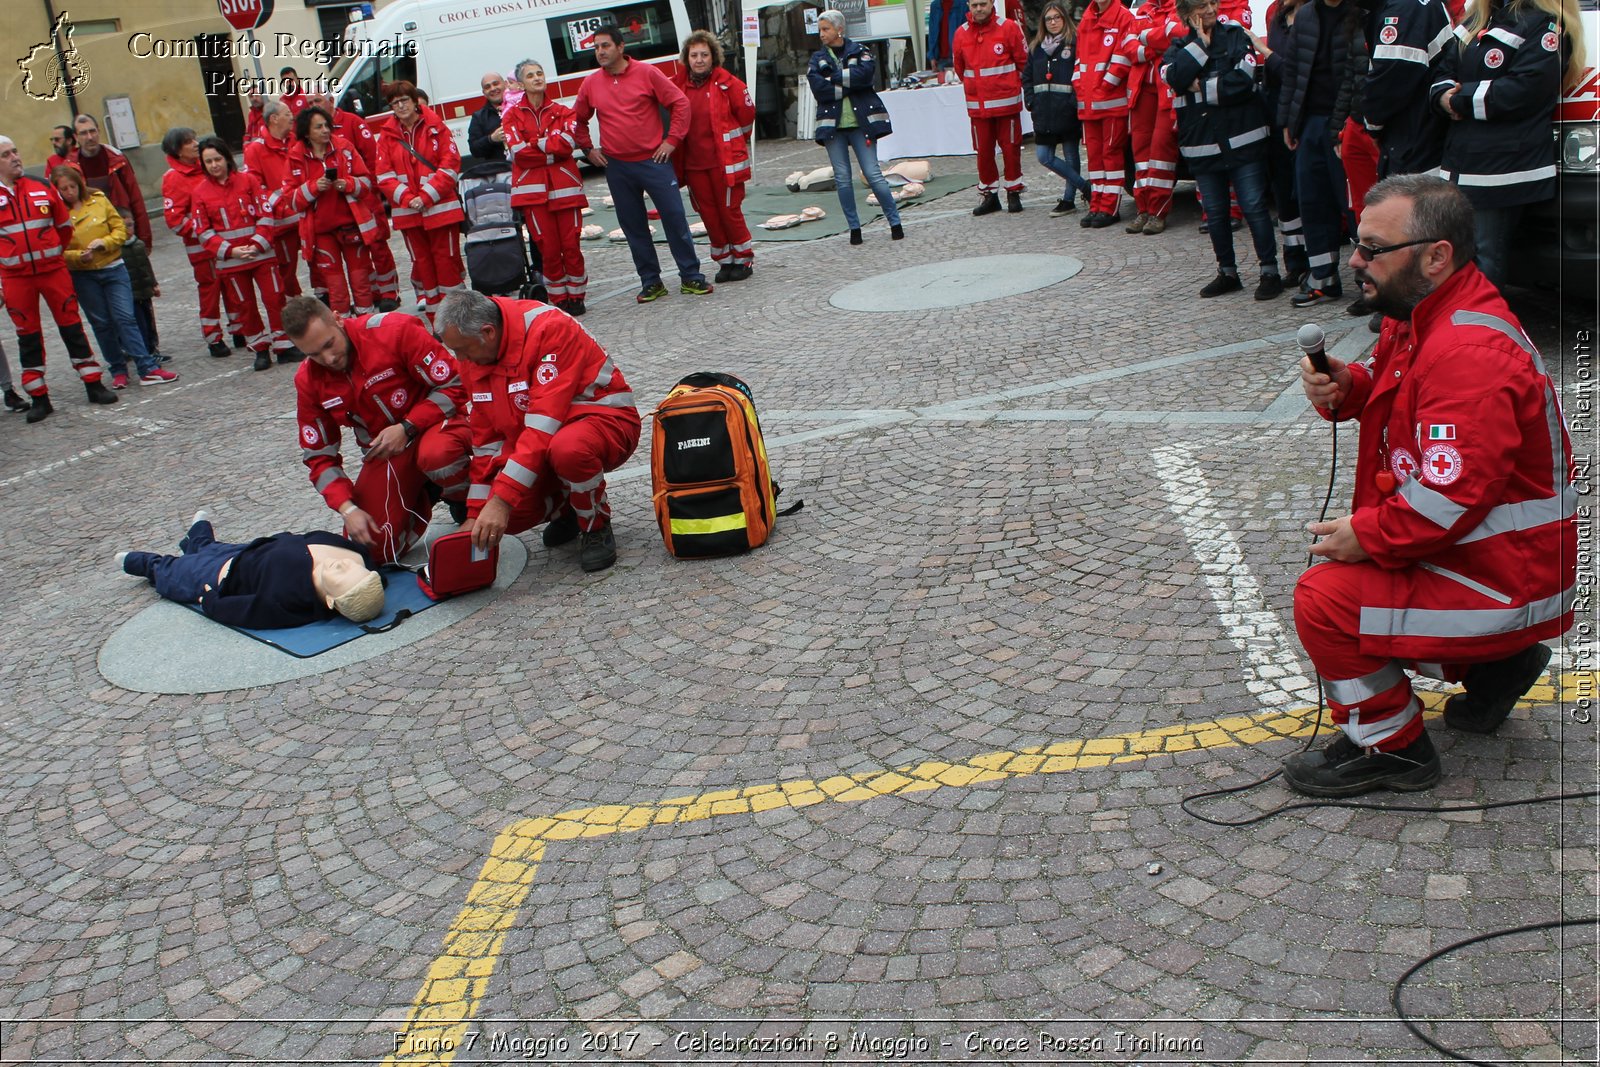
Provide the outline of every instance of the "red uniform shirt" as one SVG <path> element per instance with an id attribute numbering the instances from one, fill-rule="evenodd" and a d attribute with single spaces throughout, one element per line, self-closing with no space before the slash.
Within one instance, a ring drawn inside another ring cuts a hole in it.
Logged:
<path id="1" fill-rule="evenodd" d="M 505 145 L 512 162 L 512 206 L 519 207 L 546 204 L 553 209 L 586 207 L 587 203 L 574 155 L 576 144 L 573 113 L 568 107 L 547 99 L 535 111 L 524 97 L 502 115 L 502 128 L 505 132 Z"/>
<path id="2" fill-rule="evenodd" d="M 313 485 L 335 511 L 354 498 L 354 484 L 343 468 L 341 451 L 342 427 L 352 428 L 358 446 L 367 449 L 378 431 L 407 419 L 421 433 L 464 410 L 464 389 L 455 359 L 415 317 L 397 312 L 350 317 L 341 324 L 349 343 L 350 360 L 346 372 L 333 372 L 307 358 L 295 372 L 299 444 Z"/>
<path id="3" fill-rule="evenodd" d="M 1134 17 L 1120 0 L 1112 0 L 1102 12 L 1091 2 L 1085 11 L 1079 26 L 1077 38 L 1077 63 L 1073 78 L 1080 117 L 1086 120 L 1121 117 L 1127 113 L 1131 98 L 1129 82 L 1132 65 L 1132 46 L 1127 42 L 1135 29 Z"/>
<path id="4" fill-rule="evenodd" d="M 179 236 L 191 263 L 201 263 L 209 260 L 209 254 L 196 238 L 192 224 L 192 198 L 194 187 L 205 177 L 199 161 L 187 163 L 168 155 L 169 169 L 162 178 L 163 212 L 165 222 L 170 230 Z"/>
<path id="5" fill-rule="evenodd" d="M 684 93 L 691 107 L 687 138 L 671 158 L 681 182 L 689 170 L 715 170 L 721 174 L 726 185 L 732 187 L 746 182 L 751 174 L 748 140 L 755 117 L 755 108 L 748 89 L 740 80 L 719 66 L 713 70 L 703 87 L 694 88 L 685 72 L 674 75 L 671 82 Z"/>
<path id="6" fill-rule="evenodd" d="M 423 108 L 419 119 L 409 131 L 404 128 L 397 117 L 391 116 L 380 128 L 377 146 L 378 169 L 377 178 L 378 189 L 391 207 L 391 214 L 395 227 L 402 230 L 420 228 L 431 230 L 460 224 L 466 217 L 457 191 L 460 166 L 460 153 L 448 128 L 431 109 Z M 421 209 L 411 207 L 410 202 L 419 195 L 425 203 Z"/>
<path id="7" fill-rule="evenodd" d="M 63 252 L 70 243 L 73 231 L 69 210 L 55 189 L 48 183 L 23 175 L 10 190 L 0 184 L 0 275 L 25 276 L 65 268 Z"/>
<path id="8" fill-rule="evenodd" d="M 969 12 L 967 21 L 956 30 L 952 46 L 953 67 L 961 77 L 969 118 L 1000 117 L 1019 114 L 1023 108 L 1022 73 L 1028 62 L 1028 49 L 1018 22 L 993 14 L 986 22 L 978 23 Z"/>
<path id="9" fill-rule="evenodd" d="M 1361 636 L 1363 652 L 1434 662 L 1482 661 L 1510 656 L 1532 643 L 1559 635 L 1571 626 L 1577 547 L 1572 452 L 1554 391 L 1540 358 L 1495 287 L 1471 264 L 1450 277 L 1415 308 L 1409 323 L 1387 319 L 1370 364 L 1351 364 L 1351 390 L 1337 415 L 1360 419 L 1352 528 L 1362 548 L 1377 564 L 1374 586 L 1362 590 Z"/>
<path id="10" fill-rule="evenodd" d="M 269 258 L 273 251 L 271 241 L 275 226 L 266 191 L 259 176 L 249 171 L 236 171 L 220 182 L 209 176 L 195 186 L 192 198 L 192 227 L 198 239 L 212 257 L 215 269 L 219 272 L 250 270 L 266 261 L 258 257 L 246 260 L 231 257 L 232 250 L 243 245 L 253 245 Z"/>
<path id="11" fill-rule="evenodd" d="M 600 414 L 640 420 L 631 391 L 622 374 L 598 343 L 567 313 L 537 302 L 493 297 L 502 314 L 500 360 L 487 366 L 464 361 L 459 365 L 468 395 L 473 448 L 468 506 L 469 515 L 475 517 L 492 494 L 516 509 L 534 491 L 535 473 L 544 465 L 550 442 L 564 423 L 576 418 Z"/>
<path id="12" fill-rule="evenodd" d="M 258 138 L 245 146 L 244 154 L 247 168 L 259 176 L 267 192 L 267 202 L 272 211 L 276 227 L 280 232 L 298 226 L 303 214 L 293 208 L 290 196 L 285 195 L 284 185 L 288 172 L 288 155 L 292 143 L 289 137 L 279 140 L 272 137 L 263 126 Z"/>

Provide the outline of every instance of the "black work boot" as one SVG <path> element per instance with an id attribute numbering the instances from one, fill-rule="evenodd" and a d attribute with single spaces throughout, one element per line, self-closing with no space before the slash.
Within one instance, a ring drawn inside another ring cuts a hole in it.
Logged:
<path id="1" fill-rule="evenodd" d="M 93 404 L 108 405 L 117 403 L 119 399 L 116 394 L 99 381 L 84 383 L 88 400 Z"/>
<path id="2" fill-rule="evenodd" d="M 1019 213 L 1024 210 L 1020 194 L 1020 192 L 1007 192 L 1007 213 Z"/>
<path id="3" fill-rule="evenodd" d="M 1493 734 L 1509 714 L 1518 700 L 1542 677 L 1551 657 L 1551 650 L 1543 644 L 1535 644 L 1512 656 L 1493 662 L 1474 664 L 1468 667 L 1463 682 L 1466 692 L 1450 696 L 1444 708 L 1444 721 L 1451 728 L 1474 733 Z"/>
<path id="4" fill-rule="evenodd" d="M 980 203 L 972 212 L 972 216 L 981 216 L 1001 211 L 1001 205 L 998 193 L 985 193 Z"/>
<path id="5" fill-rule="evenodd" d="M 610 523 L 597 529 L 580 533 L 580 565 L 585 572 L 595 572 L 609 568 L 616 562 L 617 554 L 614 537 Z"/>
<path id="6" fill-rule="evenodd" d="M 28 400 L 17 393 L 11 388 L 5 388 L 4 393 L 4 407 L 12 413 L 30 411 L 30 404 Z"/>
<path id="7" fill-rule="evenodd" d="M 248 341 L 244 334 L 237 332 L 231 334 L 232 345 L 235 350 L 245 350 L 248 346 Z"/>
<path id="8" fill-rule="evenodd" d="M 226 358 L 231 355 L 231 351 L 226 343 L 220 340 L 209 341 L 208 349 L 209 355 L 214 358 Z"/>
<path id="9" fill-rule="evenodd" d="M 39 422 L 53 413 L 53 406 L 47 393 L 33 397 L 31 405 L 25 418 L 27 423 L 31 424 Z"/>
<path id="10" fill-rule="evenodd" d="M 1353 796 L 1380 789 L 1407 792 L 1426 790 L 1437 784 L 1441 776 L 1440 760 L 1428 735 L 1424 730 L 1410 745 L 1395 751 L 1368 751 L 1355 744 L 1342 732 L 1322 750 L 1295 754 L 1284 761 L 1283 774 L 1286 783 L 1295 791 L 1310 796 L 1336 798 Z"/>
<path id="11" fill-rule="evenodd" d="M 579 532 L 576 514 L 568 506 L 547 524 L 542 534 L 542 542 L 546 548 L 554 548 L 568 543 L 578 536 Z"/>

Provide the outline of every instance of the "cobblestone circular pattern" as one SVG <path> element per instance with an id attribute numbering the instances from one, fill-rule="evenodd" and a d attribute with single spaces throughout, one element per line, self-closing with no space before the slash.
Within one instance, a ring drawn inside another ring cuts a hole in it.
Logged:
<path id="1" fill-rule="evenodd" d="M 875 312 L 910 312 L 963 306 L 1033 292 L 1072 278 L 1083 269 L 1083 263 L 1074 257 L 1045 254 L 1019 254 L 955 259 L 922 265 L 871 277 L 839 289 L 828 302 L 840 310 Z"/>

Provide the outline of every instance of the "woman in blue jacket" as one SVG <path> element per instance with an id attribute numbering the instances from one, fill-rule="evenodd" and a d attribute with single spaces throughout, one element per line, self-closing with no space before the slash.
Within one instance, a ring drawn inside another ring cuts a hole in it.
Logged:
<path id="1" fill-rule="evenodd" d="M 891 227 L 892 240 L 903 239 L 900 216 L 889 185 L 883 175 L 876 155 L 875 142 L 893 132 L 886 109 L 874 88 L 875 61 L 870 51 L 844 36 L 845 16 L 837 10 L 826 10 L 817 18 L 822 46 L 810 59 L 807 77 L 817 103 L 815 139 L 828 152 L 843 213 L 850 228 L 850 244 L 862 244 L 859 215 L 856 208 L 850 159 L 851 150 Z"/>
<path id="2" fill-rule="evenodd" d="M 1039 164 L 1064 179 L 1066 183 L 1062 197 L 1050 214 L 1059 217 L 1075 211 L 1074 196 L 1080 193 L 1088 203 L 1091 185 L 1080 173 L 1079 143 L 1082 126 L 1077 114 L 1077 101 L 1072 88 L 1076 30 L 1063 5 L 1052 0 L 1043 7 L 1039 28 L 1032 41 L 1028 63 L 1023 73 L 1024 102 L 1033 119 L 1036 153 Z"/>

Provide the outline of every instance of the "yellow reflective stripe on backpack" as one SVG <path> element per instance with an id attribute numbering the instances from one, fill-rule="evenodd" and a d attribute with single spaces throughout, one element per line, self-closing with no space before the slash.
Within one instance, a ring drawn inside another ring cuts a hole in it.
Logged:
<path id="1" fill-rule="evenodd" d="M 692 535 L 718 533 L 731 530 L 747 528 L 747 520 L 743 511 L 729 515 L 705 519 L 670 519 L 671 532 L 675 535 Z"/>

